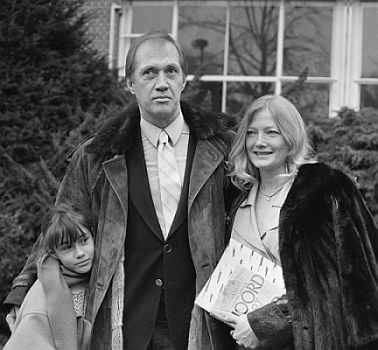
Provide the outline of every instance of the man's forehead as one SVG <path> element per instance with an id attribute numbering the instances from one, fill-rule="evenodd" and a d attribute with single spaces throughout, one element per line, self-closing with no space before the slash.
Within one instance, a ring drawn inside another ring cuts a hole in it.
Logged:
<path id="1" fill-rule="evenodd" d="M 159 39 L 160 40 L 149 40 L 143 43 L 138 47 L 136 51 L 135 56 L 136 63 L 142 64 L 146 64 L 148 61 L 152 62 L 168 64 L 166 63 L 169 62 L 173 64 L 180 64 L 180 57 L 178 49 L 174 45 L 168 41 Z"/>

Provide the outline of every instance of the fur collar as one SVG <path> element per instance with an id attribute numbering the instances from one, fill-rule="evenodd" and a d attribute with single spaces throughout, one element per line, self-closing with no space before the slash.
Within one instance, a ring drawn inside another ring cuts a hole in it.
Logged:
<path id="1" fill-rule="evenodd" d="M 309 163 L 301 166 L 298 170 L 298 172 L 282 209 L 285 216 L 293 218 L 298 217 L 302 214 L 320 192 L 327 186 L 328 186 L 334 174 L 334 170 L 326 164 L 320 163 Z"/>
<path id="2" fill-rule="evenodd" d="M 102 128 L 95 134 L 91 143 L 86 148 L 86 153 L 93 153 L 98 155 L 115 154 L 121 154 L 130 150 L 135 140 L 135 136 L 139 129 L 140 117 L 140 113 L 137 104 L 133 103 L 110 120 L 104 124 Z M 232 118 L 222 113 L 213 113 L 205 111 L 181 101 L 181 108 L 184 118 L 191 130 L 199 140 L 209 140 L 215 137 L 222 139 L 227 129 L 226 125 L 232 124 Z"/>

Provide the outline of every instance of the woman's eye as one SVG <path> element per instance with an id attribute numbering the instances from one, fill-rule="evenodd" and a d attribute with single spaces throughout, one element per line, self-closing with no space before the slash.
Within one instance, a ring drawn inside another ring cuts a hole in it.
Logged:
<path id="1" fill-rule="evenodd" d="M 280 132 L 276 130 L 270 130 L 269 129 L 268 134 L 275 135 L 281 134 L 280 133 Z"/>

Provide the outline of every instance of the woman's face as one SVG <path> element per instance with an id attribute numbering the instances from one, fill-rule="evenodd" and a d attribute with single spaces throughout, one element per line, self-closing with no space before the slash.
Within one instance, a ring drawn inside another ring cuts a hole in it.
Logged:
<path id="1" fill-rule="evenodd" d="M 285 173 L 285 165 L 289 150 L 288 146 L 283 136 L 280 132 L 269 109 L 256 112 L 248 127 L 246 137 L 246 148 L 249 160 L 255 167 L 259 169 L 261 177 L 264 173 L 273 176 Z"/>

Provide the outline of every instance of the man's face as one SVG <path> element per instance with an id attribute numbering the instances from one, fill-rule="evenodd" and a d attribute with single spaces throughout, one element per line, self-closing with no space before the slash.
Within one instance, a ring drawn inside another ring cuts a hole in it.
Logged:
<path id="1" fill-rule="evenodd" d="M 141 114 L 144 119 L 157 126 L 163 128 L 170 124 L 178 115 L 180 110 L 180 100 L 181 94 L 185 86 L 185 79 L 179 58 L 179 54 L 175 46 L 169 42 L 164 40 L 148 40 L 140 45 L 136 51 L 135 58 L 134 71 L 131 78 L 127 78 L 127 85 L 131 93 L 135 94 Z"/>

